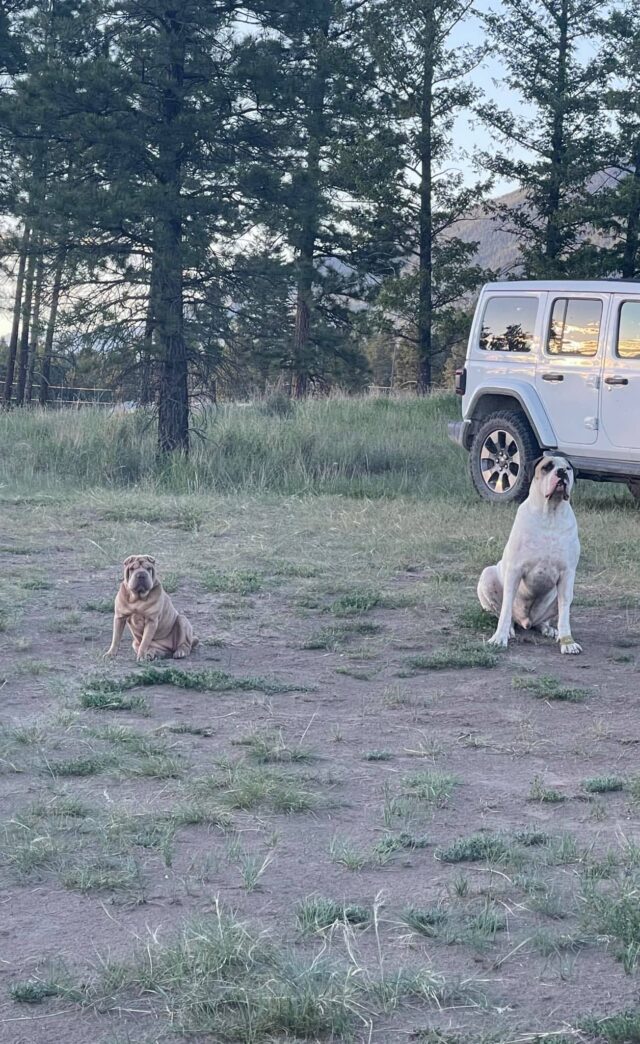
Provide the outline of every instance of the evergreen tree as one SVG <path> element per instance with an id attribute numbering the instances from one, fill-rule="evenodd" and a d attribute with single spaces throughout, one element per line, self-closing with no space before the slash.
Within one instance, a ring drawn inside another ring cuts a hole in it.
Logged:
<path id="1" fill-rule="evenodd" d="M 367 364 L 353 334 L 354 301 L 362 297 L 364 240 L 356 219 L 356 208 L 365 200 L 372 181 L 365 186 L 359 160 L 362 144 L 373 131 L 376 120 L 372 65 L 364 31 L 363 0 L 277 0 L 266 4 L 261 18 L 271 44 L 262 52 L 271 65 L 264 64 L 263 89 L 265 130 L 270 134 L 271 176 L 264 185 L 261 219 L 273 236 L 280 236 L 292 263 L 288 266 L 292 295 L 287 323 L 288 357 L 282 361 L 290 374 L 293 395 L 304 396 L 311 386 L 327 384 L 352 372 L 357 383 Z"/>
<path id="2" fill-rule="evenodd" d="M 634 279 L 640 277 L 640 0 L 627 0 L 624 8 L 612 11 L 600 24 L 606 52 L 611 56 L 613 76 L 611 85 L 604 95 L 604 107 L 614 118 L 613 138 L 607 151 L 608 167 L 606 180 L 601 190 L 594 196 L 589 216 L 595 227 L 604 236 L 604 242 L 588 251 L 592 275 L 613 276 Z"/>
<path id="3" fill-rule="evenodd" d="M 518 95 L 533 112 L 525 117 L 495 104 L 485 105 L 481 112 L 488 126 L 504 144 L 504 150 L 483 155 L 488 169 L 506 179 L 517 181 L 524 190 L 525 201 L 515 208 L 498 211 L 510 229 L 521 239 L 525 274 L 532 277 L 559 278 L 573 273 L 581 240 L 586 231 L 593 177 L 602 169 L 605 137 L 601 102 L 611 63 L 598 54 L 591 58 L 581 58 L 580 43 L 597 38 L 598 18 L 606 7 L 602 0 L 504 0 L 501 9 L 484 17 L 494 50 L 501 56 L 506 67 L 505 86 Z"/>
<path id="4" fill-rule="evenodd" d="M 417 391 L 424 392 L 432 385 L 434 359 L 448 348 L 438 332 L 451 322 L 461 299 L 481 282 L 485 274 L 472 262 L 477 245 L 465 243 L 456 235 L 456 224 L 471 206 L 480 202 L 487 185 L 464 186 L 462 175 L 453 168 L 451 133 L 456 118 L 471 106 L 478 96 L 469 79 L 481 56 L 481 49 L 453 44 L 454 31 L 472 8 L 468 0 L 387 0 L 373 8 L 370 23 L 378 74 L 378 90 L 385 128 L 377 143 L 377 154 L 392 152 L 395 162 L 387 161 L 374 209 L 374 219 L 391 248 L 387 255 L 395 274 L 382 281 L 374 302 L 380 322 L 414 347 L 417 363 Z"/>

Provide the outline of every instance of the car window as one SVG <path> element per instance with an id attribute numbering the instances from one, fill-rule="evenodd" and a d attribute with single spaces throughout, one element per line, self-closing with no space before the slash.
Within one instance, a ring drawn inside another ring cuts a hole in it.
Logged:
<path id="1" fill-rule="evenodd" d="M 532 349 L 535 324 L 539 299 L 531 297 L 495 296 L 488 299 L 483 315 L 479 341 L 479 348 L 483 350 L 513 352 L 528 352 Z"/>
<path id="2" fill-rule="evenodd" d="M 640 301 L 628 301 L 622 303 L 619 314 L 618 335 L 616 347 L 617 356 L 623 358 L 640 358 Z"/>
<path id="3" fill-rule="evenodd" d="M 596 299 L 570 298 L 556 298 L 553 304 L 547 347 L 548 354 L 557 355 L 568 355 L 591 356 L 597 354 L 602 310 L 602 302 Z"/>

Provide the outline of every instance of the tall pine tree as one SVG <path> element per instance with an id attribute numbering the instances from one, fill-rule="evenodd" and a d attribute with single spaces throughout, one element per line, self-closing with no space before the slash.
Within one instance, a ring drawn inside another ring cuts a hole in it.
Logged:
<path id="1" fill-rule="evenodd" d="M 478 98 L 470 78 L 482 55 L 479 48 L 455 45 L 454 33 L 472 9 L 469 0 L 384 0 L 372 10 L 370 23 L 378 74 L 378 87 L 383 129 L 378 151 L 390 150 L 396 162 L 387 164 L 385 188 L 378 191 L 379 228 L 395 247 L 395 276 L 383 281 L 376 302 L 377 309 L 395 333 L 414 346 L 417 363 L 417 390 L 425 393 L 432 385 L 434 360 L 450 346 L 442 331 L 450 325 L 461 299 L 478 285 L 484 275 L 473 261 L 477 244 L 464 242 L 456 234 L 456 225 L 472 205 L 481 201 L 486 185 L 465 186 L 461 172 L 456 170 L 451 137 L 454 123 Z"/>
<path id="2" fill-rule="evenodd" d="M 587 220 L 594 175 L 601 171 L 604 160 L 604 121 L 601 103 L 611 64 L 600 52 L 589 58 L 582 56 L 581 45 L 597 38 L 598 18 L 606 8 L 602 0 L 503 0 L 501 9 L 487 15 L 485 21 L 494 50 L 502 57 L 506 71 L 503 84 L 523 100 L 531 114 L 522 116 L 497 104 L 484 105 L 481 113 L 489 129 L 503 144 L 503 148 L 483 155 L 489 171 L 519 184 L 525 193 L 522 204 L 498 211 L 506 226 L 521 239 L 524 273 L 532 277 L 560 278 L 572 274 L 582 239 L 588 228 Z"/>
<path id="3" fill-rule="evenodd" d="M 613 129 L 606 154 L 608 163 L 607 178 L 602 188 L 593 198 L 590 217 L 596 229 L 604 235 L 604 241 L 595 249 L 588 251 L 592 274 L 637 279 L 640 275 L 640 0 L 627 0 L 623 8 L 613 11 L 599 23 L 606 51 L 611 57 L 613 75 L 611 84 L 604 95 L 604 107 L 613 117 Z"/>

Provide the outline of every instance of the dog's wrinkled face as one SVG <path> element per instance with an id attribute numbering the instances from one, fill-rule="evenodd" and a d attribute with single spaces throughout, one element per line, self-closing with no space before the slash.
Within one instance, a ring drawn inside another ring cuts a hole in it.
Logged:
<path id="1" fill-rule="evenodd" d="M 533 482 L 538 485 L 545 499 L 550 502 L 569 501 L 574 482 L 574 473 L 571 464 L 562 456 L 545 455 L 535 466 Z"/>
<path id="2" fill-rule="evenodd" d="M 124 583 L 132 593 L 139 597 L 145 597 L 152 589 L 157 582 L 157 576 L 155 568 L 155 558 L 148 555 L 133 555 L 124 560 Z"/>

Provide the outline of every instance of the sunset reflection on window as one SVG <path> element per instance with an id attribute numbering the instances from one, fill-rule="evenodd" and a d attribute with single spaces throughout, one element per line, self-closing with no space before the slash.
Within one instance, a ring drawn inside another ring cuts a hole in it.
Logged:
<path id="1" fill-rule="evenodd" d="M 620 309 L 616 353 L 620 358 L 640 358 L 640 301 L 627 301 L 622 304 Z"/>
<path id="2" fill-rule="evenodd" d="M 598 300 L 557 298 L 553 305 L 547 348 L 548 353 L 553 355 L 592 356 L 597 354 L 602 310 L 602 303 Z"/>

